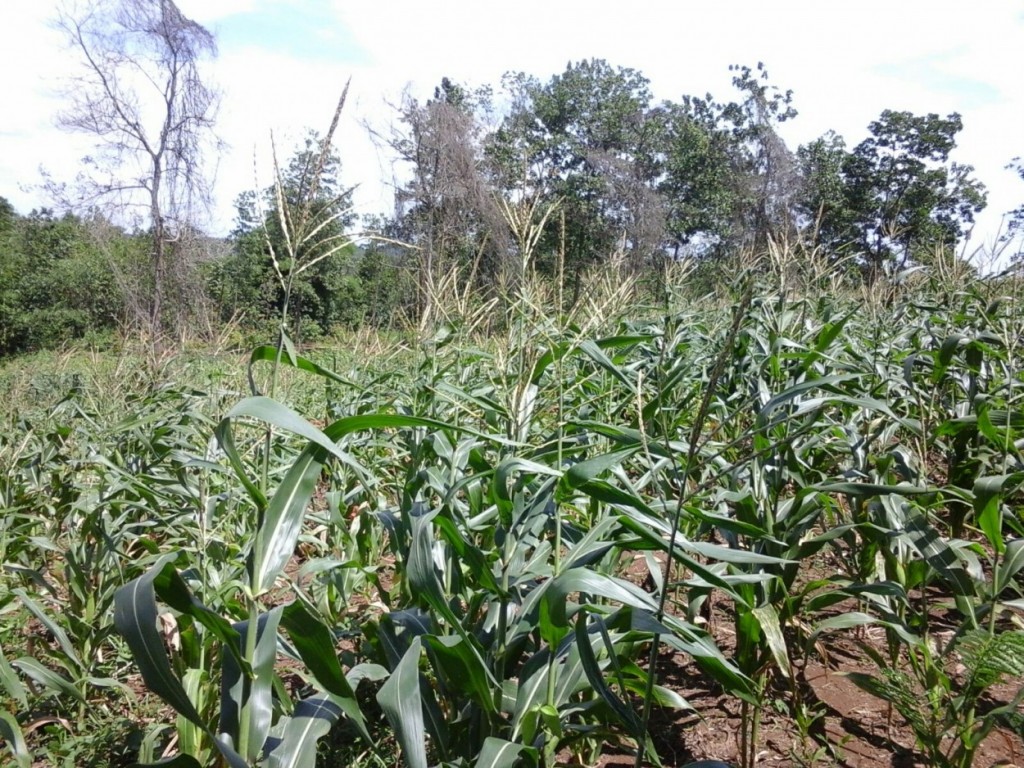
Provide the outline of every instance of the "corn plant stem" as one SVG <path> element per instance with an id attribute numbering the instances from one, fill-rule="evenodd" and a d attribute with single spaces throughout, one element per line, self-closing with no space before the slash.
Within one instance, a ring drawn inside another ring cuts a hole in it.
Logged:
<path id="1" fill-rule="evenodd" d="M 252 717 L 250 696 L 251 684 L 243 683 L 242 687 L 244 700 L 240 709 L 240 718 L 237 747 L 248 761 L 255 760 L 256 755 L 248 755 L 248 748 Z M 257 641 L 259 612 L 259 604 L 254 595 L 247 595 L 248 617 L 244 655 L 244 660 L 251 665 L 255 655 Z"/>
<path id="2" fill-rule="evenodd" d="M 563 411 L 564 401 L 564 381 L 563 374 L 564 356 L 558 356 L 556 363 L 556 377 L 558 384 L 557 420 L 558 428 L 557 459 L 557 466 L 560 471 L 563 467 L 564 447 L 564 415 Z M 558 257 L 558 302 L 557 315 L 561 321 L 563 315 L 562 303 L 563 296 L 565 245 L 565 220 L 563 211 L 561 218 L 561 239 Z M 561 522 L 561 503 L 555 503 L 555 522 L 554 575 L 558 576 L 561 570 L 562 529 Z"/>
<path id="3" fill-rule="evenodd" d="M 275 396 L 281 362 L 284 351 L 291 290 L 294 272 L 290 272 L 284 283 L 284 292 L 277 348 L 272 368 L 268 394 L 271 399 Z M 252 591 L 255 585 L 251 580 L 245 597 L 248 607 L 248 620 L 244 653 L 245 662 L 251 663 L 255 656 L 258 630 L 259 608 L 257 597 Z M 240 718 L 237 747 L 244 753 L 248 748 L 251 725 L 251 704 L 248 694 L 251 689 L 249 685 L 243 684 L 243 692 L 244 700 L 240 709 Z M 261 477 L 261 489 L 266 495 L 269 485 L 269 473 L 273 434 L 273 427 L 267 426 L 264 437 L 264 448 Z M 258 509 L 257 536 L 262 525 L 265 509 Z M 247 758 L 255 759 L 255 755 L 246 755 Z"/>
<path id="4" fill-rule="evenodd" d="M 497 634 L 497 646 L 494 653 L 493 673 L 497 680 L 504 680 L 507 623 L 509 575 L 508 570 L 509 565 L 507 561 L 502 563 L 501 594 L 499 598 L 499 610 Z"/>
<path id="5" fill-rule="evenodd" d="M 271 399 L 275 396 L 280 366 L 284 351 L 291 290 L 292 286 L 292 277 L 290 273 L 285 285 L 280 327 L 278 335 L 278 342 L 271 374 L 270 384 L 268 390 L 268 395 Z M 268 488 L 269 480 L 270 457 L 272 444 L 273 428 L 269 425 L 265 431 L 264 444 L 264 451 L 261 476 L 261 491 L 265 494 Z M 262 520 L 262 510 L 260 510 L 260 519 Z"/>
<path id="6" fill-rule="evenodd" d="M 994 636 L 996 632 L 996 621 L 998 613 L 999 595 L 993 590 L 988 626 L 989 635 Z M 1007 333 L 1004 338 L 1004 345 L 1007 351 L 1007 356 L 1010 361 L 1014 359 L 1019 336 L 1014 333 Z M 1004 456 L 1008 454 L 1013 443 L 1011 437 L 1012 433 L 1009 420 L 1003 434 L 1002 452 Z M 1013 389 L 1017 377 L 1011 375 L 1007 377 L 1008 390 L 1005 401 L 1009 404 L 1013 402 Z M 997 573 L 1000 565 L 999 551 L 995 551 L 992 569 L 993 574 Z M 998 530 L 1004 530 L 1003 507 L 1000 503 L 999 508 L 999 517 Z M 1015 323 L 1010 323 L 1009 328 L 1015 327 Z M 1016 308 L 1015 301 L 1010 307 Z"/>
<path id="7" fill-rule="evenodd" d="M 749 729 L 745 726 L 749 721 L 749 712 L 750 706 L 748 702 L 744 700 L 741 706 L 740 750 L 740 759 L 742 768 L 749 768 L 749 760 L 748 756 L 749 748 Z"/>
<path id="8" fill-rule="evenodd" d="M 558 355 L 556 363 L 556 375 L 558 396 L 557 409 L 558 440 L 557 445 L 557 468 L 563 470 L 564 446 L 564 415 L 563 410 L 564 400 L 563 355 Z M 553 576 L 557 577 L 561 572 L 562 528 L 561 503 L 557 498 L 554 507 L 554 533 Z M 556 685 L 556 648 L 549 648 L 549 667 L 547 680 L 546 701 L 548 706 L 555 707 Z M 559 251 L 559 276 L 557 317 L 562 320 L 562 308 L 561 304 L 564 276 L 565 230 L 564 213 L 561 220 L 561 243 Z"/>
<path id="9" fill-rule="evenodd" d="M 700 444 L 700 440 L 717 384 L 732 353 L 735 341 L 752 298 L 752 282 L 748 281 L 740 302 L 734 309 L 733 321 L 715 361 L 691 431 L 691 437 L 678 497 L 671 520 L 662 588 L 659 597 L 656 618 L 660 623 L 664 617 L 678 532 L 686 493 L 686 484 L 691 473 Z M 657 661 L 660 635 L 656 632 L 652 637 L 647 679 L 643 700 L 643 711 L 640 731 L 645 734 L 648 729 L 657 677 Z M 669 344 L 670 317 L 665 316 L 665 336 L 659 356 L 658 373 L 663 372 Z M 645 740 L 639 739 L 634 768 L 641 768 L 645 754 Z M 670 454 L 670 436 L 667 429 L 663 429 L 666 451 Z M 651 459 L 645 432 L 640 429 L 649 463 Z M 642 418 L 639 422 L 642 429 Z"/>

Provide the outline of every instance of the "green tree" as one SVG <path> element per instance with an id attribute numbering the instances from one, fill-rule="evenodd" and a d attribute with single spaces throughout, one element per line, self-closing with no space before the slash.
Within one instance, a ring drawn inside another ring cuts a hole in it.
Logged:
<path id="1" fill-rule="evenodd" d="M 510 196 L 526 194 L 547 204 L 558 203 L 560 215 L 564 217 L 564 231 L 549 225 L 540 244 L 541 267 L 553 268 L 553 256 L 564 246 L 566 272 L 574 276 L 575 294 L 580 290 L 579 280 L 586 267 L 607 257 L 622 245 L 638 264 L 661 252 L 664 238 L 664 205 L 654 186 L 661 167 L 657 148 L 662 134 L 660 117 L 652 108 L 648 79 L 634 69 L 612 66 L 605 61 L 594 59 L 573 64 L 545 83 L 523 73 L 506 74 L 505 85 L 512 96 L 513 109 L 490 140 L 488 150 L 502 189 Z"/>
<path id="2" fill-rule="evenodd" d="M 759 62 L 755 70 L 741 65 L 731 67 L 737 74 L 732 78 L 733 85 L 743 96 L 742 100 L 726 105 L 722 113 L 722 119 L 730 125 L 734 144 L 733 155 L 737 170 L 736 178 L 740 184 L 739 199 L 739 214 L 745 243 L 758 248 L 765 247 L 769 238 L 789 235 L 794 229 L 794 211 L 799 181 L 796 160 L 777 131 L 777 126 L 797 116 L 797 112 L 792 105 L 793 93 L 769 84 L 767 68 Z"/>
<path id="3" fill-rule="evenodd" d="M 58 217 L 48 210 L 34 211 L 26 217 L 19 217 L 7 201 L 0 197 L 0 355 L 55 346 L 112 329 L 124 319 L 125 309 L 118 280 L 120 273 L 131 270 L 134 262 L 142 260 L 145 244 L 141 238 L 128 235 L 101 221 L 86 222 L 70 214 Z M 107 242 L 101 248 L 94 234 L 99 227 L 108 230 Z"/>
<path id="4" fill-rule="evenodd" d="M 1003 243 L 1011 247 L 1011 258 L 1015 261 L 1021 261 L 1024 256 L 1024 215 L 1024 203 L 1006 214 L 1006 230 L 1001 239 Z M 1024 162 L 1018 156 L 1006 168 L 1016 172 L 1023 182 L 1024 180 Z M 1015 250 L 1012 244 L 1016 244 Z"/>
<path id="5" fill-rule="evenodd" d="M 802 228 L 810 233 L 812 242 L 828 244 L 836 255 L 848 249 L 851 243 L 846 240 L 852 236 L 855 212 L 849 206 L 844 171 L 849 155 L 844 138 L 832 130 L 823 136 L 799 148 L 797 154 L 802 181 L 801 194 L 797 204 L 797 210 Z"/>
<path id="6" fill-rule="evenodd" d="M 869 127 L 872 136 L 859 144 L 844 161 L 842 171 L 847 221 L 834 222 L 831 246 L 840 250 L 852 247 L 862 258 L 869 279 L 873 280 L 888 267 L 899 268 L 918 253 L 937 247 L 954 248 L 985 205 L 986 198 L 983 185 L 972 177 L 973 167 L 950 161 L 949 156 L 956 145 L 956 136 L 963 127 L 960 115 L 953 113 L 944 118 L 932 113 L 922 116 L 886 109 Z"/>
<path id="7" fill-rule="evenodd" d="M 736 73 L 731 81 L 741 98 L 728 102 L 717 102 L 712 95 L 683 97 L 679 103 L 665 103 L 662 108 L 663 134 L 660 149 L 665 163 L 658 187 L 666 199 L 669 241 L 676 253 L 685 246 L 702 256 L 722 256 L 742 247 L 764 248 L 769 238 L 789 234 L 794 226 L 795 200 L 798 178 L 795 159 L 777 132 L 777 125 L 796 116 L 791 93 L 769 84 L 767 70 L 760 62 L 755 69 L 744 66 L 729 67 Z"/>
<path id="8" fill-rule="evenodd" d="M 397 108 L 398 118 L 385 140 L 408 170 L 408 181 L 396 190 L 396 217 L 389 225 L 392 235 L 411 247 L 401 254 L 390 254 L 406 264 L 417 280 L 415 313 L 423 320 L 432 315 L 438 285 L 455 270 L 459 270 L 459 289 L 490 290 L 508 255 L 508 231 L 486 168 L 483 143 L 491 102 L 491 88 L 470 89 L 445 77 L 434 91 L 432 98 L 422 102 L 408 94 Z"/>
<path id="9" fill-rule="evenodd" d="M 739 187 L 736 181 L 736 164 L 733 158 L 733 143 L 731 134 L 720 125 L 720 108 L 709 94 L 705 97 L 685 96 L 680 103 L 667 103 L 662 107 L 663 131 L 664 172 L 657 185 L 667 205 L 666 226 L 669 244 L 677 258 L 685 247 L 699 255 L 706 256 L 726 250 L 733 242 L 738 228 Z"/>

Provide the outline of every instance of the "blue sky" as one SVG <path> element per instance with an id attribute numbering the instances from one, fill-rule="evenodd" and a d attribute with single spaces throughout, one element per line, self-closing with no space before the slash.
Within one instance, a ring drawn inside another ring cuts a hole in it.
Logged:
<path id="1" fill-rule="evenodd" d="M 977 176 L 990 188 L 989 207 L 976 228 L 975 244 L 995 237 L 1001 213 L 1024 202 L 1024 183 L 1003 167 L 1015 156 L 1024 155 L 1024 84 L 1019 74 L 1024 46 L 1024 0 L 977 0 L 971 4 L 949 0 L 858 0 L 734 0 L 717 4 L 699 0 L 649 0 L 628 5 L 618 0 L 518 0 L 514 3 L 443 0 L 177 0 L 182 11 L 217 34 L 221 54 L 211 70 L 223 93 L 218 131 L 229 147 L 219 155 L 211 230 L 230 230 L 234 199 L 242 190 L 269 183 L 270 132 L 282 154 L 299 141 L 308 127 L 325 129 L 346 79 L 352 76 L 352 89 L 337 139 L 347 184 L 358 186 L 356 201 L 361 213 L 390 208 L 389 182 L 402 173 L 367 137 L 366 124 L 385 131 L 404 90 L 426 98 L 443 76 L 474 85 L 499 83 L 502 72 L 521 69 L 546 79 L 572 61 L 594 57 L 644 72 L 658 100 L 711 92 L 720 98 L 731 97 L 729 64 L 765 62 L 774 83 L 793 90 L 799 117 L 783 127 L 791 147 L 834 129 L 852 146 L 867 136 L 867 125 L 885 109 L 962 114 L 965 127 L 953 159 L 975 165 Z M 71 65 L 56 33 L 45 24 L 56 7 L 37 0 L 5 0 L 0 18 L 0 98 L 6 116 L 0 121 L 0 192 L 24 212 L 47 201 L 36 189 L 42 164 L 57 178 L 72 178 L 89 145 L 52 127 L 60 103 L 56 89 Z"/>
<path id="2" fill-rule="evenodd" d="M 287 57 L 312 63 L 344 61 L 353 65 L 364 66 L 370 62 L 369 54 L 361 48 L 345 26 L 340 24 L 330 4 L 313 0 L 294 1 L 286 3 L 276 2 L 257 3 L 217 19 L 210 26 L 217 36 L 220 48 L 226 51 L 234 51 L 251 49 L 271 51 Z"/>

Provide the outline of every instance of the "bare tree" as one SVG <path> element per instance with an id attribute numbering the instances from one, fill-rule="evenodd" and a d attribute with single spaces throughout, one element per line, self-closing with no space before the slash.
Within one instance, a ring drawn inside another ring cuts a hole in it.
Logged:
<path id="1" fill-rule="evenodd" d="M 80 67 L 67 81 L 68 106 L 58 117 L 58 125 L 68 130 L 90 134 L 96 138 L 96 155 L 86 159 L 89 170 L 80 176 L 78 202 L 124 217 L 134 211 L 135 221 L 146 226 L 151 237 L 149 291 L 144 313 L 138 318 L 158 339 L 163 333 L 169 285 L 187 268 L 185 245 L 196 232 L 195 215 L 209 205 L 209 188 L 203 164 L 204 151 L 216 141 L 212 131 L 220 95 L 200 77 L 200 62 L 217 54 L 214 36 L 202 26 L 184 16 L 172 0 L 68 0 L 58 11 L 56 26 L 66 34 L 69 46 L 77 53 Z"/>
<path id="2" fill-rule="evenodd" d="M 423 323 L 432 315 L 437 284 L 444 284 L 454 270 L 461 272 L 458 288 L 462 292 L 495 283 L 509 250 L 509 232 L 496 193 L 488 178 L 481 137 L 485 130 L 481 117 L 489 110 L 489 91 L 471 92 L 444 77 L 433 98 L 422 103 L 407 93 L 395 108 L 399 120 L 385 137 L 368 126 L 372 137 L 389 147 L 411 175 L 403 185 L 395 185 L 395 219 L 403 238 L 413 247 L 418 260 L 415 269 L 419 281 L 418 312 Z"/>

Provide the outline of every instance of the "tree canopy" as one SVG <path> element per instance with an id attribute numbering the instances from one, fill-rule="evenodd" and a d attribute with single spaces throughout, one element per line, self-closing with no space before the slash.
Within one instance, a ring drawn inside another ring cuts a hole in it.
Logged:
<path id="1" fill-rule="evenodd" d="M 547 78 L 509 71 L 498 86 L 472 86 L 444 77 L 425 101 L 408 94 L 396 105 L 392 128 L 377 133 L 401 168 L 393 212 L 372 217 L 378 239 L 360 248 L 343 246 L 353 225 L 350 191 L 341 183 L 341 158 L 323 137 L 312 131 L 282 166 L 278 185 L 238 196 L 238 222 L 220 256 L 203 265 L 203 281 L 175 279 L 176 266 L 200 261 L 187 253 L 189 237 L 199 234 L 191 215 L 206 193 L 206 157 L 218 96 L 201 78 L 202 61 L 216 52 L 213 34 L 183 16 L 171 0 L 93 0 L 62 11 L 58 21 L 81 60 L 61 123 L 97 138 L 97 153 L 86 162 L 81 189 L 116 204 L 70 220 L 45 212 L 22 218 L 0 198 L 0 239 L 8 253 L 0 280 L 5 318 L 28 318 L 33 306 L 62 305 L 68 292 L 31 286 L 76 273 L 75 259 L 96 265 L 102 250 L 107 287 L 120 291 L 103 323 L 133 321 L 156 333 L 178 309 L 195 312 L 177 291 L 185 284 L 200 284 L 222 320 L 237 319 L 263 331 L 285 320 L 297 337 L 312 338 L 339 326 L 427 319 L 440 286 L 449 281 L 461 293 L 495 297 L 526 269 L 567 278 L 567 302 L 581 300 L 589 272 L 610 261 L 655 279 L 661 266 L 693 257 L 712 275 L 736 252 L 763 253 L 779 242 L 817 249 L 851 279 L 875 280 L 957 246 L 968 234 L 987 197 L 971 166 L 955 158 L 961 115 L 885 110 L 867 126 L 868 137 L 852 148 L 832 131 L 800 147 L 787 147 L 780 126 L 797 117 L 794 94 L 772 82 L 764 65 L 732 67 L 732 92 L 657 100 L 644 73 L 596 58 L 574 62 Z M 133 232 L 112 227 L 117 206 L 128 201 L 143 206 Z M 98 316 L 89 308 L 89 320 L 68 320 L 52 337 L 81 335 Z M 1008 213 L 1007 243 L 1024 231 L 1024 206 Z M 3 343 L 8 350 L 41 343 L 8 329 Z M 118 253 L 138 252 L 140 242 L 148 243 L 148 259 L 119 260 Z M 24 272 L 35 258 L 49 267 L 32 276 Z M 99 221 L 104 236 L 84 236 Z M 158 92 L 161 110 L 145 106 Z M 61 244 L 69 237 L 78 243 L 70 253 Z M 1020 160 L 1009 166 L 1024 178 Z M 110 246 L 120 237 L 131 246 Z"/>

